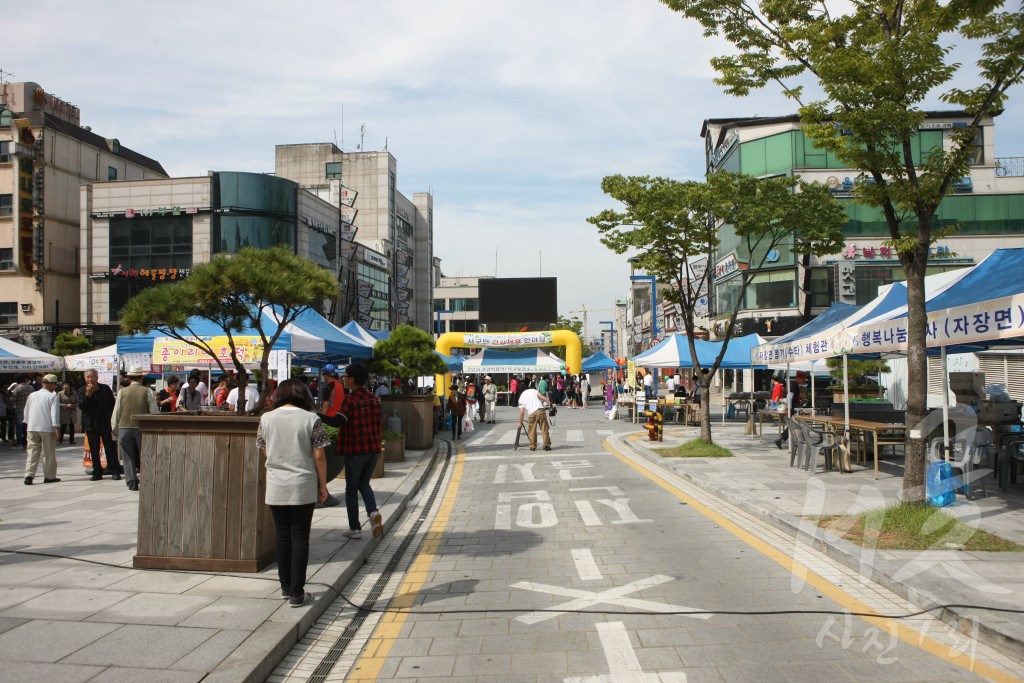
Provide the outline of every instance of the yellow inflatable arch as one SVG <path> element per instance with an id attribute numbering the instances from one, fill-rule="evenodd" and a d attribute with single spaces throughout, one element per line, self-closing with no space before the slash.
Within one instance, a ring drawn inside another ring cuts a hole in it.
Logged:
<path id="1" fill-rule="evenodd" d="M 452 348 L 511 348 L 557 346 L 566 346 L 566 373 L 573 374 L 581 372 L 582 356 L 582 344 L 578 335 L 569 330 L 550 330 L 548 331 L 508 333 L 468 333 L 450 332 L 441 335 L 435 343 L 435 350 L 449 356 Z M 444 396 L 446 387 L 450 384 L 452 374 L 435 375 L 435 393 L 440 396 Z"/>

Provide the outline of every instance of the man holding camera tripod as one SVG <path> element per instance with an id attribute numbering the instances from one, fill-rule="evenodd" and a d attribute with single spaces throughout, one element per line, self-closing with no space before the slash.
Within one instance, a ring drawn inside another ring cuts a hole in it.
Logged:
<path id="1" fill-rule="evenodd" d="M 537 449 L 537 428 L 540 427 L 545 452 L 551 450 L 551 442 L 549 433 L 548 408 L 555 410 L 551 404 L 533 387 L 522 392 L 519 399 L 519 417 L 518 424 L 519 428 L 523 428 L 525 416 L 528 429 L 528 434 L 531 452 Z"/>

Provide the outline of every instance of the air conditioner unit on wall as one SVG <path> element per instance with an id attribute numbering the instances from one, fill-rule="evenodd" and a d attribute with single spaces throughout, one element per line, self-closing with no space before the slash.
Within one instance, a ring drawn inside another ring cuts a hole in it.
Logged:
<path id="1" fill-rule="evenodd" d="M 33 308 L 33 303 L 21 303 L 20 306 L 21 312 L 27 314 L 32 312 Z"/>

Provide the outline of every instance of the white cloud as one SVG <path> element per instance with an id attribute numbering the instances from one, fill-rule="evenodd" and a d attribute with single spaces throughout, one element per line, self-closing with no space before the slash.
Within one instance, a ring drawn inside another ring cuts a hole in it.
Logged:
<path id="1" fill-rule="evenodd" d="M 493 274 L 496 248 L 499 276 L 536 275 L 540 250 L 544 275 L 558 275 L 561 310 L 606 309 L 627 290 L 628 265 L 601 245 L 586 218 L 613 204 L 599 191 L 601 177 L 615 173 L 696 178 L 703 173 L 703 147 L 698 135 L 704 118 L 790 113 L 794 105 L 772 90 L 743 100 L 727 97 L 714 83 L 709 58 L 728 49 L 722 41 L 702 38 L 700 29 L 654 0 L 522 0 L 518 3 L 456 0 L 368 2 L 313 0 L 301 3 L 184 0 L 161 4 L 109 0 L 39 1 L 30 13 L 16 13 L 4 18 L 4 68 L 81 107 L 83 124 L 161 162 L 172 175 L 198 175 L 210 170 L 272 171 L 275 144 L 337 141 L 351 151 L 359 142 L 359 126 L 366 123 L 365 149 L 388 148 L 398 159 L 400 192 L 434 191 L 437 253 L 449 273 Z M 1022 155 L 1022 136 L 1003 116 L 998 155 Z"/>

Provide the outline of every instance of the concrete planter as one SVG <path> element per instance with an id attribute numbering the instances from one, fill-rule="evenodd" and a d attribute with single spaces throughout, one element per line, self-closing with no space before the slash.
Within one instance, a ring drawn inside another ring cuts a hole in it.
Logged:
<path id="1" fill-rule="evenodd" d="M 276 533 L 270 510 L 265 504 L 266 478 L 265 462 L 255 442 L 259 418 L 219 414 L 199 415 L 168 415 L 143 416 L 139 418 L 142 435 L 142 484 L 139 495 L 138 540 L 133 565 L 138 568 L 213 571 L 258 572 L 276 559 Z"/>
<path id="2" fill-rule="evenodd" d="M 394 412 L 401 418 L 401 430 L 406 436 L 406 447 L 415 450 L 425 450 L 431 447 L 433 443 L 433 395 L 412 394 L 414 395 L 386 395 L 381 397 L 382 403 L 382 419 L 386 421 Z"/>

